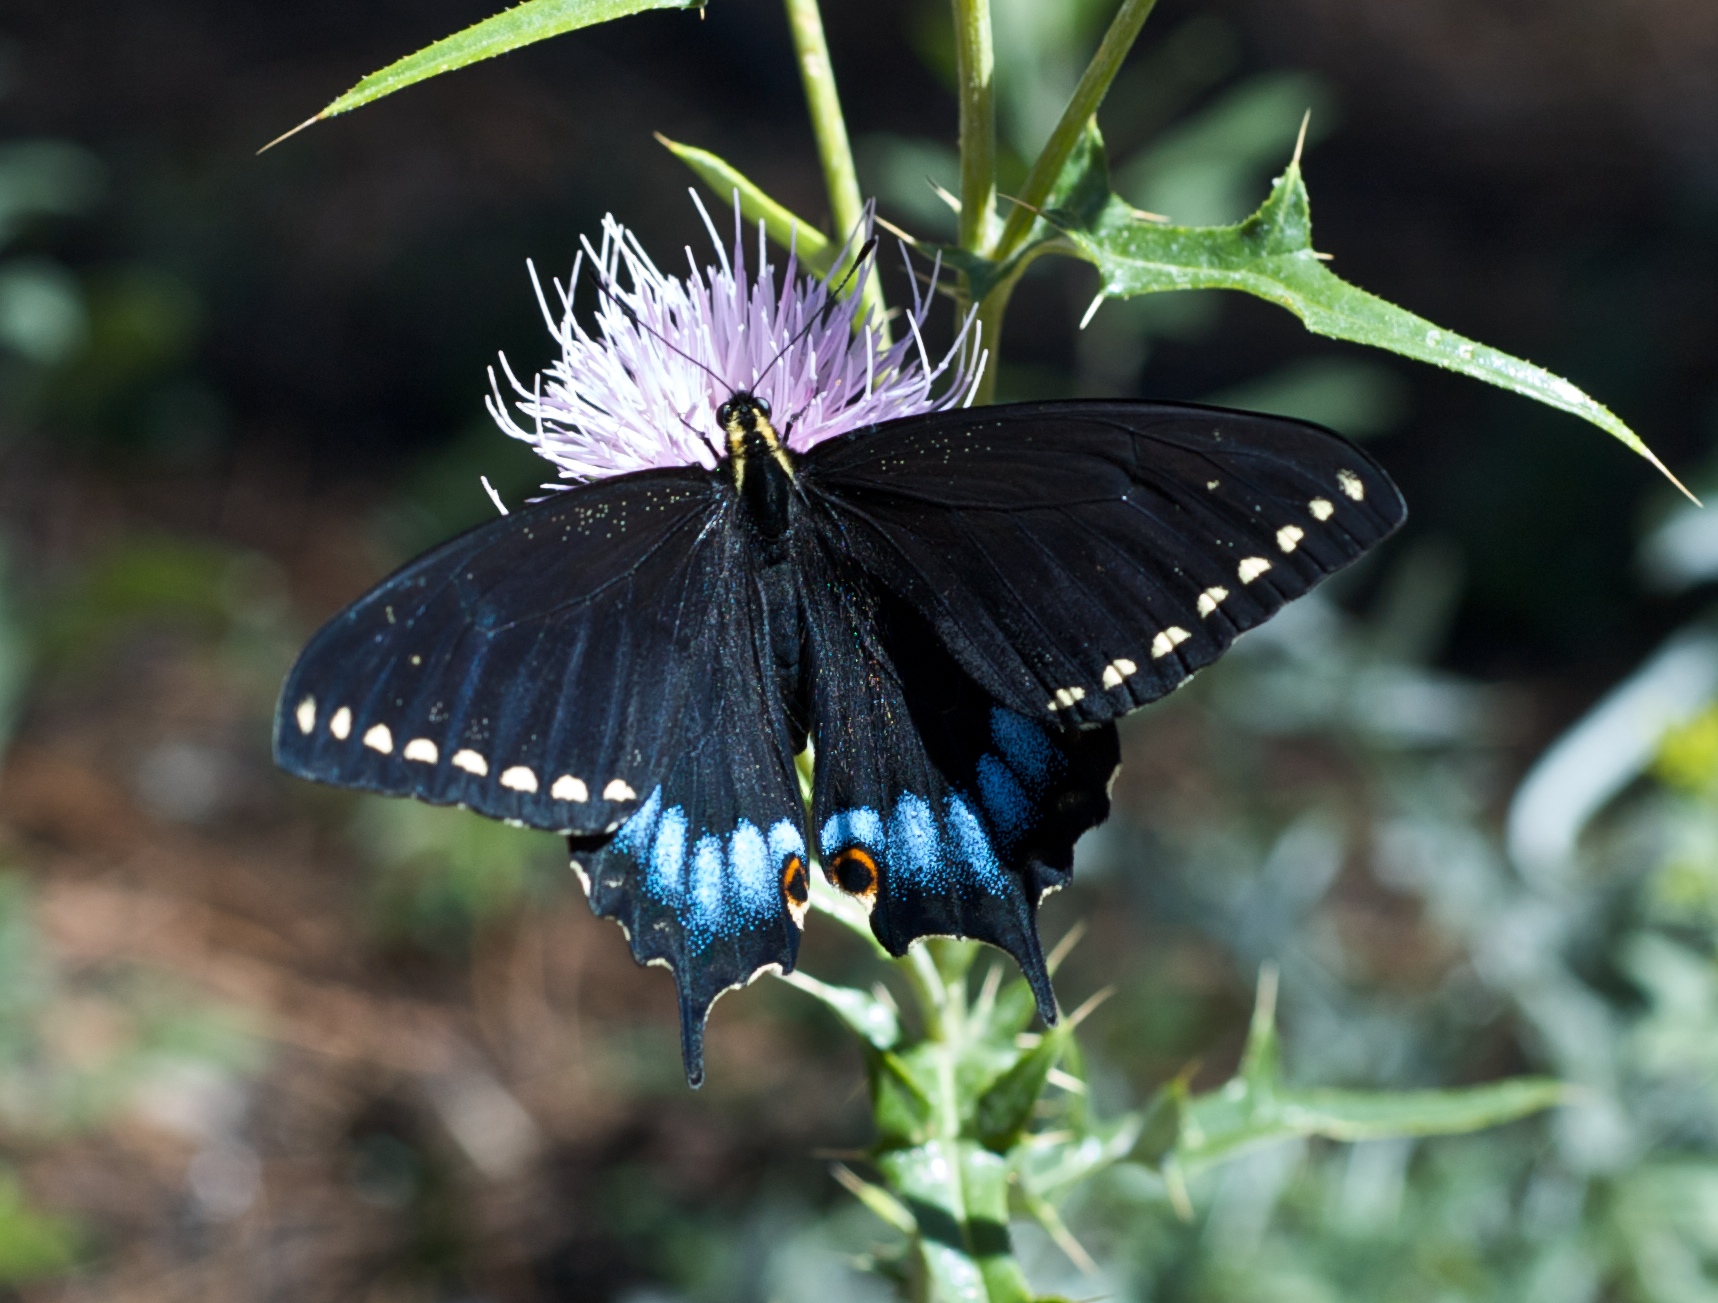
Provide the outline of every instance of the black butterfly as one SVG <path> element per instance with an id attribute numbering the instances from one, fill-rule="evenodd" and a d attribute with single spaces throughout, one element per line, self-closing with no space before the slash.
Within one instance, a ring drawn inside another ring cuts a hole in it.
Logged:
<path id="1" fill-rule="evenodd" d="M 875 935 L 895 955 L 923 935 L 962 935 L 996 944 L 1019 961 L 1047 1022 L 1056 1010 L 1034 923 L 1040 897 L 1069 880 L 1075 839 L 1108 815 L 1107 786 L 1120 760 L 1114 719 L 1171 691 L 1283 605 L 1386 538 L 1406 517 L 1401 495 L 1373 459 L 1330 432 L 1298 421 L 1187 405 L 1114 401 L 1032 403 L 920 415 L 852 432 L 792 455 L 777 437 L 766 400 L 740 391 L 718 410 L 730 453 L 718 468 L 659 468 L 586 483 L 472 530 L 409 564 L 337 616 L 312 640 L 286 681 L 274 734 L 278 763 L 305 778 L 447 804 L 567 836 L 595 912 L 621 922 L 638 960 L 670 966 L 678 982 L 687 1077 L 701 1080 L 703 1025 L 715 997 L 771 968 L 792 969 L 809 901 L 808 861 L 869 906 Z M 793 763 L 810 739 L 817 757 L 809 823 Z"/>

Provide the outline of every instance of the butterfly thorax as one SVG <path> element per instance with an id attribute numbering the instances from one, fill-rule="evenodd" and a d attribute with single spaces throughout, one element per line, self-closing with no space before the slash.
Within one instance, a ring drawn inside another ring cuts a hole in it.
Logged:
<path id="1" fill-rule="evenodd" d="M 743 392 L 731 396 L 718 410 L 718 418 L 726 435 L 729 453 L 725 468 L 752 524 L 766 540 L 774 541 L 786 534 L 789 525 L 794 471 L 791 456 L 771 423 L 768 402 Z"/>
<path id="2" fill-rule="evenodd" d="M 785 705 L 796 752 L 804 744 L 807 728 L 810 685 L 805 674 L 810 661 L 803 655 L 806 632 L 801 619 L 798 590 L 789 560 L 788 534 L 792 521 L 794 462 L 771 423 L 768 401 L 743 392 L 732 395 L 716 413 L 727 437 L 729 456 L 723 467 L 740 500 L 742 513 L 754 528 L 762 545 L 758 579 L 778 689 Z"/>

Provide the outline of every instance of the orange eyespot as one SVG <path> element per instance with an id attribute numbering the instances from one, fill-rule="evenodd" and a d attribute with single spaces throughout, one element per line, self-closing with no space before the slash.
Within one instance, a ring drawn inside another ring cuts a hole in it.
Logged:
<path id="1" fill-rule="evenodd" d="M 783 869 L 781 880 L 782 888 L 789 912 L 796 926 L 803 929 L 805 916 L 809 907 L 809 878 L 804 864 L 798 856 L 790 856 Z"/>
<path id="2" fill-rule="evenodd" d="M 791 856 L 784 867 L 782 881 L 784 895 L 792 904 L 804 904 L 809 898 L 809 888 L 808 877 L 803 863 L 798 856 Z"/>
<path id="3" fill-rule="evenodd" d="M 839 852 L 828 861 L 825 872 L 830 882 L 846 893 L 870 900 L 875 897 L 878 887 L 878 872 L 876 864 L 870 854 L 860 847 L 850 847 Z"/>

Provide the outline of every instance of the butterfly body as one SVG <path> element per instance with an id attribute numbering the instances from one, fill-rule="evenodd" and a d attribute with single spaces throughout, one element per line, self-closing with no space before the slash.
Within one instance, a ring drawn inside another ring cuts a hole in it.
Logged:
<path id="1" fill-rule="evenodd" d="M 1387 536 L 1405 515 L 1398 493 L 1373 461 L 1332 434 L 1297 422 L 1167 403 L 1039 403 L 910 417 L 791 452 L 762 399 L 739 391 L 715 413 L 729 454 L 716 466 L 643 471 L 590 482 L 482 526 L 411 563 L 319 632 L 288 678 L 276 727 L 278 760 L 307 778 L 452 804 L 567 835 L 594 909 L 623 923 L 638 959 L 672 967 L 680 989 L 688 1075 L 700 1075 L 703 1018 L 721 991 L 795 962 L 812 864 L 868 907 L 878 940 L 897 955 L 921 935 L 963 935 L 996 943 L 1020 961 L 1047 1020 L 1056 1012 L 1034 925 L 1040 896 L 1068 880 L 1075 839 L 1108 814 L 1107 786 L 1119 760 L 1114 720 L 1173 689 L 1250 627 Z M 808 819 L 793 762 L 809 738 L 817 755 Z"/>

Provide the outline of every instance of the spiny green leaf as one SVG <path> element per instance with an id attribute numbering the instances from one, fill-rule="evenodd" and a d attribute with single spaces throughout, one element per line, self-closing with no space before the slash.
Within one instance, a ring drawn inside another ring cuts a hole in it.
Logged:
<path id="1" fill-rule="evenodd" d="M 1133 1157 L 1166 1172 L 1172 1165 L 1187 1174 L 1248 1149 L 1292 1137 L 1315 1136 L 1346 1142 L 1397 1137 L 1467 1133 L 1508 1122 L 1562 1103 L 1568 1091 L 1562 1083 L 1542 1078 L 1518 1078 L 1480 1086 L 1447 1090 L 1373 1091 L 1287 1087 L 1280 1080 L 1279 1041 L 1275 1023 L 1278 977 L 1274 964 L 1262 967 L 1249 1034 L 1237 1075 L 1215 1091 L 1189 1099 L 1184 1076 L 1166 1086 L 1148 1110 Z"/>
<path id="2" fill-rule="evenodd" d="M 1188 1072 L 1184 1071 L 1159 1090 L 1138 1120 L 1138 1129 L 1130 1156 L 1149 1166 L 1159 1167 L 1180 1141 L 1188 1102 Z"/>
<path id="3" fill-rule="evenodd" d="M 1010 1156 L 1022 1187 L 1038 1197 L 1054 1202 L 1103 1169 L 1130 1156 L 1155 1167 L 1157 1159 L 1148 1160 L 1141 1151 L 1147 1148 L 1141 1143 L 1142 1125 L 1148 1122 L 1140 1113 L 1129 1112 L 1074 1135 L 1026 1135 Z M 1178 1135 L 1179 1119 L 1177 1114 L 1164 1145 L 1149 1151 L 1160 1158 Z"/>
<path id="4" fill-rule="evenodd" d="M 816 227 L 773 199 L 739 170 L 711 152 L 677 142 L 657 133 L 657 140 L 690 168 L 723 203 L 730 203 L 737 193 L 742 215 L 750 222 L 762 221 L 769 238 L 781 247 L 795 250 L 804 265 L 819 276 L 828 276 L 840 249 Z"/>
<path id="5" fill-rule="evenodd" d="M 1016 977 L 1003 983 L 989 1012 L 988 1023 L 989 1035 L 1009 1042 L 1030 1025 L 1037 1012 L 1036 998 L 1025 978 Z"/>
<path id="6" fill-rule="evenodd" d="M 1546 1078 L 1515 1078 L 1485 1085 L 1458 1089 L 1380 1092 L 1325 1089 L 1279 1091 L 1275 1106 L 1284 1123 L 1329 1139 L 1352 1142 L 1390 1137 L 1459 1134 L 1486 1129 L 1561 1105 L 1571 1096 L 1567 1084 Z"/>
<path id="7" fill-rule="evenodd" d="M 1457 1134 L 1475 1131 L 1518 1119 L 1563 1103 L 1569 1090 L 1560 1082 L 1538 1078 L 1518 1078 L 1481 1086 L 1447 1090 L 1385 1091 L 1261 1088 L 1238 1076 L 1220 1089 L 1190 1100 L 1183 1115 L 1181 1135 L 1172 1155 L 1189 1173 L 1257 1146 L 1303 1135 L 1348 1142 L 1395 1137 Z"/>
<path id="8" fill-rule="evenodd" d="M 832 1165 L 832 1173 L 837 1181 L 880 1219 L 902 1233 L 910 1236 L 917 1234 L 918 1226 L 911 1212 L 889 1192 L 876 1184 L 864 1180 L 840 1163 Z"/>
<path id="9" fill-rule="evenodd" d="M 898 1014 L 893 1004 L 877 995 L 849 987 L 828 984 L 801 972 L 779 974 L 779 979 L 818 999 L 829 1008 L 855 1033 L 878 1050 L 891 1050 L 900 1041 L 900 1026 Z"/>
<path id="10" fill-rule="evenodd" d="M 350 110 L 427 79 L 562 34 L 640 12 L 661 9 L 703 8 L 704 0 L 528 0 L 411 54 L 368 76 L 300 126 L 271 142 L 269 148 L 313 123 Z"/>
<path id="11" fill-rule="evenodd" d="M 969 1141 L 934 1140 L 919 1146 L 885 1153 L 876 1160 L 890 1188 L 911 1212 L 919 1231 L 914 1243 L 927 1297 L 941 1303 L 1032 1303 L 1033 1296 L 1011 1252 L 1008 1228 L 1009 1167 L 1002 1158 Z"/>
<path id="12" fill-rule="evenodd" d="M 1108 189 L 1107 169 L 1094 126 L 1059 184 L 1061 203 L 1044 215 L 1100 273 L 1104 283 L 1092 309 L 1103 299 L 1173 290 L 1224 289 L 1247 292 L 1293 311 L 1313 333 L 1381 348 L 1478 379 L 1570 413 L 1599 426 L 1654 465 L 1681 489 L 1680 483 L 1625 423 L 1573 384 L 1533 364 L 1459 335 L 1345 282 L 1330 271 L 1312 247 L 1310 207 L 1297 153 L 1257 213 L 1237 225 L 1222 227 L 1176 227 L 1137 210 Z"/>
<path id="13" fill-rule="evenodd" d="M 871 1049 L 866 1054 L 868 1076 L 874 1123 L 879 1133 L 879 1144 L 887 1148 L 922 1144 L 929 1135 L 934 1108 L 930 1090 L 917 1079 L 910 1064 L 892 1051 Z"/>
<path id="14" fill-rule="evenodd" d="M 980 1094 L 974 1105 L 972 1126 L 979 1141 L 994 1152 L 1005 1152 L 1017 1142 L 1031 1118 L 1034 1107 L 1044 1091 L 1049 1074 L 1061 1057 L 1067 1037 L 1065 1018 L 1062 1023 L 1046 1032 L 1033 1047 L 1025 1051 Z"/>

